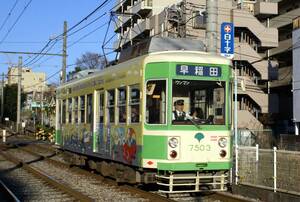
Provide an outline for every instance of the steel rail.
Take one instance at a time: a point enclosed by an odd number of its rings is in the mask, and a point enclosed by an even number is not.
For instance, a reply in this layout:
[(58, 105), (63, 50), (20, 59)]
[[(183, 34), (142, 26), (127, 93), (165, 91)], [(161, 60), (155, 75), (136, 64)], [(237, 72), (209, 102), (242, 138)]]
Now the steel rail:
[[(113, 186), (117, 186), (121, 189), (125, 191), (130, 192), (154, 201), (175, 201), (170, 198), (167, 198), (163, 196), (159, 195), (155, 193), (145, 191), (141, 189), (128, 185), (120, 185), (115, 181), (109, 178), (106, 178), (98, 174), (95, 174), (77, 167), (73, 167), (72, 168), (70, 164), (65, 163), (52, 159), (51, 158), (52, 155), (42, 155), (35, 151), (32, 150), (35, 148), (27, 147), (21, 147), (15, 144), (13, 146), (17, 147), (22, 150), (41, 159), (43, 159), (54, 166), (68, 168), (72, 171), (83, 175), (90, 176), (100, 181), (108, 184)], [(216, 192), (211, 195), (206, 197), (217, 200), (221, 200), (223, 202), (251, 202), (255, 201), (255, 200), (243, 197), (229, 193), (225, 192)], [(43, 150), (53, 151), (53, 154), (57, 153), (55, 148), (51, 147), (51, 145), (47, 146), (43, 145), (34, 144), (35, 147), (38, 147)], [(172, 195), (168, 196), (172, 197)]]
[(13, 192), (0, 180), (0, 190), (2, 194), (3, 194), (5, 198), (2, 198), (2, 200), (14, 201), (15, 202), (19, 202), (22, 200), (19, 200)]
[(215, 193), (211, 196), (208, 198), (212, 197), (211, 198), (222, 201), (223, 202), (252, 202), (256, 201), (256, 200), (243, 197), (229, 193), (225, 192), (217, 192)]
[(0, 151), (0, 154), (7, 160), (14, 163), (19, 166), (20, 166), (33, 175), (51, 185), (57, 189), (66, 193), (73, 197), (77, 200), (86, 202), (90, 202), (94, 200), (91, 198), (69, 187), (68, 185), (58, 181), (53, 178), (45, 173), (35, 168), (34, 168), (25, 162), (24, 162), (9, 154), (5, 153), (2, 151)]
[(69, 168), (71, 172), (75, 172), (88, 177), (92, 177), (97, 180), (112, 186), (115, 186), (124, 191), (134, 194), (138, 195), (151, 201), (162, 202), (174, 202), (174, 200), (169, 199), (163, 196), (150, 192), (148, 192), (138, 188), (124, 184), (125, 185), (120, 185), (114, 180), (107, 178), (104, 177), (98, 174), (95, 174), (77, 167), (73, 167), (72, 168), (70, 164), (65, 163), (49, 158), (52, 155), (48, 156), (44, 156), (32, 150), (34, 149), (30, 147), (26, 148), (20, 147), (17, 148), (20, 149), (28, 153), (37, 157), (38, 158), (43, 159), (48, 162), (55, 166), (60, 167)]

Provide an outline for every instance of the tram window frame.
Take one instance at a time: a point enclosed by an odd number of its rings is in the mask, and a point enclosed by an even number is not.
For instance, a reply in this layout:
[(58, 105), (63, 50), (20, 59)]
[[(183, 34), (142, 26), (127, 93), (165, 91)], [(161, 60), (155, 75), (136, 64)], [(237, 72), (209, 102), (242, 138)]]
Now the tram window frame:
[(93, 94), (87, 94), (86, 97), (87, 108), (86, 111), (86, 123), (91, 124), (93, 123)]
[[(107, 123), (115, 123), (115, 104), (116, 98), (115, 100), (116, 95), (115, 93), (115, 89), (109, 89), (111, 90), (107, 90), (107, 118), (108, 116), (107, 120)], [(110, 99), (110, 96), (112, 96), (112, 99)]]
[[(81, 95), (80, 97), (79, 95), (79, 105), (80, 123), (85, 123), (85, 110), (86, 112), (85, 108), (86, 102), (85, 97), (86, 97), (85, 95)], [(82, 101), (84, 101), (83, 103), (82, 105)]]
[(103, 91), (97, 91), (97, 112), (96, 114), (97, 118), (96, 122), (99, 123), (103, 124), (104, 122), (104, 112), (105, 108), (104, 105), (105, 101), (103, 100), (105, 100), (105, 96), (103, 95), (105, 95)]
[(127, 89), (126, 87), (122, 87), (117, 89), (117, 106), (118, 122), (121, 124), (125, 124), (127, 120)]
[[(135, 124), (140, 123), (140, 98), (141, 100), (140, 86), (138, 84), (134, 84), (129, 86), (129, 109), (130, 119), (130, 123)], [(133, 92), (133, 90), (137, 90), (138, 95), (134, 97), (132, 96)], [(137, 119), (134, 119), (137, 121), (133, 121), (133, 116), (135, 114), (136, 116), (137, 114)], [(133, 114), (132, 110), (134, 108), (136, 110), (138, 111), (136, 112)]]
[(62, 109), (61, 100), (58, 99), (57, 102), (56, 110), (57, 116), (57, 123), (60, 125), (62, 122), (62, 113), (61, 115)]
[(73, 115), (73, 119), (72, 123), (78, 123), (79, 121), (78, 108), (79, 110), (79, 97), (77, 96), (75, 97), (73, 97), (73, 110), (72, 108)]
[(62, 118), (61, 121), (62, 119), (62, 124), (66, 124), (66, 99), (63, 99), (62, 102)]
[[(225, 125), (227, 117), (226, 116), (226, 112), (227, 108), (226, 103), (227, 103), (226, 96), (226, 81), (204, 80), (180, 79), (172, 79), (172, 90), (171, 97), (173, 105), (172, 114), (172, 125), (191, 125), (195, 124), (204, 125)], [(178, 117), (182, 119), (177, 119), (175, 115), (175, 109), (176, 111), (175, 103), (179, 100), (183, 100), (184, 104), (184, 109), (185, 115), (184, 117)], [(192, 120), (194, 121), (187, 121)]]
[[(149, 125), (167, 125), (168, 121), (167, 113), (168, 99), (168, 79), (150, 79), (146, 81), (145, 89), (146, 101), (146, 108), (145, 123)], [(156, 113), (157, 111), (160, 113), (151, 115), (151, 117), (159, 117), (159, 119), (163, 119), (158, 121), (160, 122), (150, 122), (150, 115), (150, 111), (146, 111), (148, 110), (152, 107), (150, 106), (148, 106), (148, 95), (152, 95), (152, 97), (155, 90), (156, 86), (155, 84), (154, 87), (150, 87), (149, 89), (148, 82), (164, 82), (165, 84), (164, 89), (164, 99), (165, 101), (164, 106), (162, 109), (156, 110), (158, 109), (154, 109), (152, 113)], [(158, 97), (158, 95), (156, 95), (155, 99), (159, 98)], [(161, 98), (163, 97), (162, 94), (160, 94)], [(159, 101), (161, 102), (163, 101)], [(158, 103), (160, 104), (162, 103)]]
[(72, 107), (73, 103), (72, 98), (68, 98), (67, 101), (68, 99), (68, 105), (67, 103), (68, 108), (67, 106), (68, 111), (67, 115), (68, 114), (67, 118), (68, 116), (68, 123), (72, 123), (72, 111), (73, 105)]

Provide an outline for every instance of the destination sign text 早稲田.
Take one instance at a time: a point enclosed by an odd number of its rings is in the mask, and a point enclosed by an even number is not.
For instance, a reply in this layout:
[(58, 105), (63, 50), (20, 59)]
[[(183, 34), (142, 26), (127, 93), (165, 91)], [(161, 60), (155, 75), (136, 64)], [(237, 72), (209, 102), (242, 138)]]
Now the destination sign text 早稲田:
[(176, 75), (194, 76), (213, 77), (221, 77), (222, 73), (221, 67), (204, 66), (200, 65), (185, 65), (179, 64), (181, 65), (176, 65)]

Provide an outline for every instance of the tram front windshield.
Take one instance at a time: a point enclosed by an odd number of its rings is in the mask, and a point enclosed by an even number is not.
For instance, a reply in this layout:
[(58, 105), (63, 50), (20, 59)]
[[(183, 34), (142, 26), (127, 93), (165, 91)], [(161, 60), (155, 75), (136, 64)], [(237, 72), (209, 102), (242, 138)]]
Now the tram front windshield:
[(186, 80), (173, 80), (172, 85), (172, 125), (190, 125), (194, 124), (205, 125), (225, 125), (225, 82), (217, 81), (208, 81)]

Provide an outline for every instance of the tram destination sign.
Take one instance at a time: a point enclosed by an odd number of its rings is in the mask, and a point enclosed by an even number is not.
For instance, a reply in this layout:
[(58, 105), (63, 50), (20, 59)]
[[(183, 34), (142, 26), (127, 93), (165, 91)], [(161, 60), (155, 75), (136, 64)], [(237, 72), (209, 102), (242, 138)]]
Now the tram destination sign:
[(213, 77), (221, 77), (222, 73), (222, 71), (221, 67), (217, 67), (196, 65), (187, 65), (180, 64), (176, 65), (176, 75), (193, 76)]

